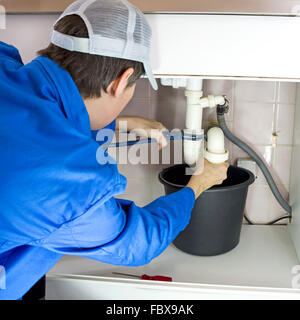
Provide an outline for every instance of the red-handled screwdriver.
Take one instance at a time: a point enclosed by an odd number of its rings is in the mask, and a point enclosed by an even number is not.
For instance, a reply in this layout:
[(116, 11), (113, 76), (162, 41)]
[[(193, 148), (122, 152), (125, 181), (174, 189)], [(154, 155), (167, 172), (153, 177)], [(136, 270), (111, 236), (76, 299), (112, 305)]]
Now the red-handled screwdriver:
[(161, 281), (165, 281), (172, 282), (172, 278), (171, 277), (163, 276), (155, 275), (157, 276), (150, 276), (146, 274), (144, 274), (141, 276), (134, 275), (130, 274), (121, 273), (117, 272), (113, 272), (111, 273), (120, 275), (129, 276), (144, 280), (148, 280)]

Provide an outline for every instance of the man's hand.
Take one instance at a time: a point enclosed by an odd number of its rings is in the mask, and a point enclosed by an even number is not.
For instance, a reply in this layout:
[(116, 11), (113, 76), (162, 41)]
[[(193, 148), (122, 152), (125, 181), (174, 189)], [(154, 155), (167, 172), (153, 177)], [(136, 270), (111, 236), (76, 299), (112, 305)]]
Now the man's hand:
[(157, 140), (160, 149), (166, 147), (168, 143), (165, 137), (162, 132), (167, 129), (161, 123), (154, 120), (140, 117), (119, 117), (116, 121), (116, 129), (122, 131), (127, 130), (133, 132), (140, 137), (149, 138)]
[(205, 159), (204, 169), (203, 173), (199, 175), (197, 172), (192, 176), (187, 186), (188, 187), (192, 188), (195, 194), (196, 200), (200, 195), (201, 193), (215, 185), (220, 185), (227, 177), (227, 171), (229, 166), (228, 163), (214, 164), (211, 163), (206, 160)]

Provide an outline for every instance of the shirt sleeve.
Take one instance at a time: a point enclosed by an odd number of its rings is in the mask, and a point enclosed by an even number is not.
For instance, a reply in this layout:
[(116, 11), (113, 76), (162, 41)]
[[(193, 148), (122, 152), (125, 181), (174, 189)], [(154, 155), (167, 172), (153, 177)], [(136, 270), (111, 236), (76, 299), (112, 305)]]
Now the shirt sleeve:
[(18, 62), (22, 64), (22, 60), (18, 50), (13, 46), (0, 41), (0, 60), (2, 60), (4, 58), (13, 60)]
[(189, 223), (196, 196), (191, 188), (186, 187), (175, 193), (161, 197), (144, 207), (138, 207), (131, 201), (112, 198), (99, 206), (95, 205), (90, 210), (80, 217), (63, 225), (58, 230), (36, 244), (52, 251), (64, 254), (76, 255), (93, 259), (105, 263), (124, 266), (139, 266), (148, 264), (152, 260), (161, 254), (177, 236)]

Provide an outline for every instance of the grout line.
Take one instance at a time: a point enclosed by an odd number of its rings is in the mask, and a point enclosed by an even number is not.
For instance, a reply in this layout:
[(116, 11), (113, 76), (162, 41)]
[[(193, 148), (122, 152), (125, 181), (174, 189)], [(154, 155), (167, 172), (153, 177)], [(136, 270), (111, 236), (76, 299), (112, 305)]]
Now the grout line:
[(232, 133), (235, 134), (235, 121), (236, 105), (237, 105), (236, 102), (237, 102), (236, 97), (236, 81), (233, 81), (232, 91), (233, 103), (232, 121), (233, 124), (232, 125)]
[[(272, 144), (255, 143), (251, 143), (251, 146), (264, 147), (272, 147)], [(289, 144), (277, 144), (278, 147), (292, 147), (295, 145)]]
[[(274, 104), (277, 102), (275, 101), (267, 101), (251, 100), (242, 100), (238, 99), (235, 101), (240, 102), (246, 103), (244, 102), (251, 103), (257, 103), (262, 104), (260, 103), (267, 104)], [(290, 106), (295, 105), (295, 103), (285, 102), (278, 101), (278, 104), (290, 105), (292, 105)]]
[[(236, 80), (232, 81), (231, 96), (232, 94), (232, 118), (231, 120), (233, 121), (228, 121), (232, 124), (231, 127), (232, 133), (234, 134), (235, 121), (236, 103), (235, 95), (236, 89)], [(230, 154), (229, 159), (231, 163), (229, 164), (233, 165), (235, 164), (235, 163), (233, 155), (233, 144), (230, 140), (229, 145), (229, 150)]]
[[(296, 167), (295, 159), (296, 145), (295, 140), (296, 122), (296, 115), (298, 112), (297, 107), (298, 109), (298, 103), (300, 100), (300, 85), (298, 84), (297, 83), (296, 90), (295, 108), (294, 111), (294, 121), (292, 139), (293, 144), (292, 146), (291, 165), (290, 169), (289, 186), (289, 198), (291, 193), (290, 190), (292, 190), (292, 180), (293, 182), (292, 174), (292, 170), (295, 165)], [(290, 201), (290, 198), (289, 199)]]
[(152, 176), (149, 175), (149, 176), (146, 177), (146, 176), (138, 178), (134, 177), (136, 178), (133, 178), (127, 177), (128, 180), (133, 181), (139, 181), (143, 180), (144, 181), (148, 181), (152, 179)]
[(153, 89), (152, 88), (147, 78), (147, 92), (149, 94), (147, 96), (150, 100), (152, 93), (151, 95), (151, 90), (155, 90)]
[[(280, 86), (280, 82), (275, 82), (275, 106), (273, 118), (273, 133), (275, 133), (277, 134), (278, 125), (277, 121), (278, 107), (279, 94)], [(276, 147), (272, 148), (271, 161), (271, 167), (274, 168), (275, 168), (275, 153), (278, 149), (278, 145), (277, 143)], [(270, 200), (269, 217), (270, 219), (271, 217), (271, 202), (272, 200), (269, 195)]]
[(277, 132), (278, 128), (277, 119), (278, 108), (279, 100), (279, 92), (280, 84), (281, 83), (277, 82), (275, 84), (275, 108), (273, 116), (273, 132)]
[[(278, 108), (278, 104), (279, 94), (280, 84), (281, 83), (277, 82), (275, 84), (275, 107), (273, 117), (273, 133), (276, 133), (277, 135), (278, 125), (277, 120)], [(276, 146), (277, 147), (272, 148), (271, 166), (274, 168), (275, 164), (275, 156), (276, 148), (278, 147), (278, 143)]]
[(240, 99), (236, 99), (237, 102), (241, 102), (254, 103), (259, 103), (270, 104), (274, 104), (275, 102), (275, 100), (252, 100)]

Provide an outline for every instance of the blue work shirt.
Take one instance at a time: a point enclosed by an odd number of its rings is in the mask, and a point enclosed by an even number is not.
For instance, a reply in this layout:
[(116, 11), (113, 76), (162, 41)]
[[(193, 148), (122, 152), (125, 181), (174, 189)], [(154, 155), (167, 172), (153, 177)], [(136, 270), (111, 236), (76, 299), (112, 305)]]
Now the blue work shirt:
[(139, 207), (130, 201), (117, 199), (114, 197), (125, 192), (126, 186), (126, 178), (118, 173), (117, 165), (112, 163), (100, 165), (96, 158), (99, 145), (93, 138), (88, 114), (81, 96), (69, 73), (48, 58), (38, 57), (24, 66), (18, 51), (15, 47), (0, 42), (0, 260), (2, 283), (0, 287), (0, 299), (19, 299), (65, 254), (86, 257), (108, 264), (124, 266), (139, 266), (148, 264), (151, 260), (160, 255), (184, 228), (188, 225), (195, 200), (194, 192), (189, 188), (185, 188), (173, 194), (159, 198), (145, 207)]

